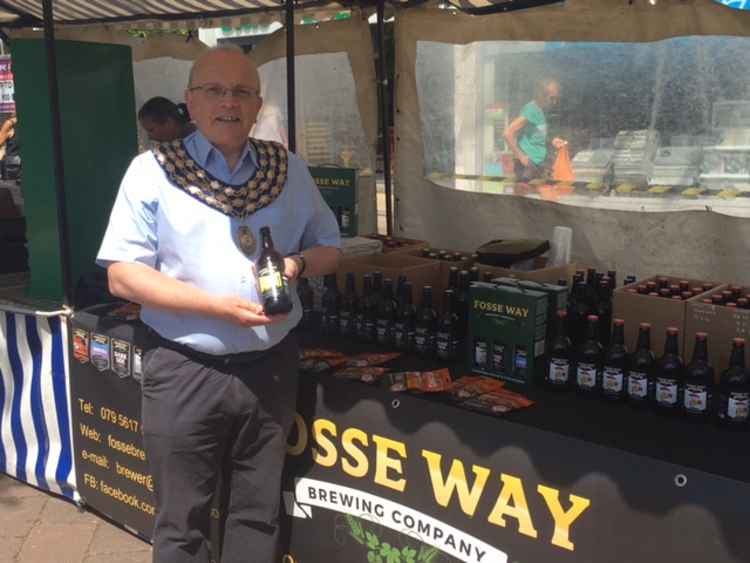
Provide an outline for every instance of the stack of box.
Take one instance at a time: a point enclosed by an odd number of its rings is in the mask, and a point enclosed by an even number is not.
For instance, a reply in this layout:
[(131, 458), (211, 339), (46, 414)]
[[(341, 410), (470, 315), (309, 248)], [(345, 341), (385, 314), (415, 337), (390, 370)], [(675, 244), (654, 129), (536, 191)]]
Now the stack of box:
[(468, 367), (471, 371), (525, 386), (538, 382), (543, 370), (549, 301), (547, 293), (523, 288), (476, 282), (471, 285), (469, 307)]

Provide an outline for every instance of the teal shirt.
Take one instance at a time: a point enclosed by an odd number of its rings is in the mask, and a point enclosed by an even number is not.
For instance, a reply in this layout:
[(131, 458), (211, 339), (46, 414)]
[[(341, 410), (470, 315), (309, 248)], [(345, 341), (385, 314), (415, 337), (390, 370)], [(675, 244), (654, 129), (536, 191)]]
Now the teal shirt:
[(547, 121), (543, 111), (533, 100), (525, 105), (522, 110), (520, 116), (526, 119), (527, 124), (521, 131), (518, 142), (519, 149), (535, 164), (539, 165), (543, 164), (547, 157)]

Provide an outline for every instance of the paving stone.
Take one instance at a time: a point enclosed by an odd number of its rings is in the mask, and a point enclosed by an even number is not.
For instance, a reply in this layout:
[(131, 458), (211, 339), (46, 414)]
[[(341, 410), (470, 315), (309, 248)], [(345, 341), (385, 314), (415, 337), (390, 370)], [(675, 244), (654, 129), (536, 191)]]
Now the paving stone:
[(102, 520), (89, 512), (80, 512), (75, 504), (61, 497), (50, 496), (48, 501), (40, 517), (41, 522), (45, 524), (58, 524), (62, 523), (71, 524), (86, 524), (95, 526)]
[(122, 554), (129, 552), (137, 552), (145, 550), (150, 550), (150, 545), (138, 537), (107, 522), (102, 521), (97, 528), (88, 551), (89, 555), (111, 554), (115, 553)]
[(18, 563), (79, 563), (84, 560), (89, 545), (95, 531), (95, 527), (88, 524), (62, 524), (42, 524), (35, 526), (24, 543), (17, 560)]
[(116, 554), (105, 554), (91, 555), (84, 560), (84, 563), (152, 563), (152, 553), (150, 549), (140, 551)]
[(0, 504), (0, 537), (26, 537), (30, 532), (36, 521), (38, 520), (43, 509), (48, 500), (47, 495), (42, 494), (32, 497), (16, 497), (4, 498)]
[(16, 556), (21, 549), (25, 538), (19, 537), (6, 537), (0, 536), (0, 563), (14, 563), (16, 560)]
[(46, 493), (36, 488), (25, 483), (12, 478), (6, 474), (0, 473), (0, 508), (2, 507), (5, 500), (13, 498), (22, 498), (40, 496), (45, 496)]

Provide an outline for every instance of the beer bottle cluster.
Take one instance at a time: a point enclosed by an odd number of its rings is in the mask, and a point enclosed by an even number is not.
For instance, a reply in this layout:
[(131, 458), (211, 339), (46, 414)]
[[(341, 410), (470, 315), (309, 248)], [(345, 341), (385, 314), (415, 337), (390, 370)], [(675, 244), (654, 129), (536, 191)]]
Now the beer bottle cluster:
[[(343, 294), (338, 291), (336, 275), (326, 276), (321, 300), (320, 329), (325, 336), (337, 336), (354, 339), (407, 352), (413, 351), (426, 358), (436, 358), (446, 361), (453, 361), (460, 357), (465, 336), (468, 313), (468, 292), (473, 272), (452, 270), (450, 275), (451, 283), (441, 296), (434, 295), (433, 286), (423, 286), (420, 306), (416, 307), (412, 301), (413, 287), (405, 276), (400, 276), (395, 282), (380, 272), (363, 275), (363, 292), (357, 295), (354, 273), (346, 274)], [(298, 289), (303, 306), (303, 323), (307, 319), (306, 328), (312, 328), (314, 324), (312, 291), (308, 284), (299, 284)], [(435, 307), (438, 298), (442, 299), (442, 314), (438, 314)]]
[(652, 407), (661, 412), (678, 413), (695, 420), (717, 419), (720, 424), (736, 428), (747, 428), (750, 403), (750, 374), (745, 365), (745, 339), (734, 338), (729, 366), (721, 373), (719, 383), (715, 386), (714, 371), (708, 356), (708, 334), (696, 333), (693, 357), (685, 366), (679, 352), (679, 329), (667, 328), (663, 354), (657, 359), (651, 348), (651, 326), (647, 323), (641, 323), (635, 351), (631, 354), (624, 343), (624, 320), (614, 319), (609, 345), (603, 345), (600, 338), (600, 318), (596, 315), (589, 315), (586, 320), (585, 335), (577, 346), (569, 337), (567, 311), (558, 311), (544, 381), (549, 388), (559, 390), (574, 390), (581, 396), (596, 396), (608, 401), (626, 401), (637, 407)]
[(742, 288), (738, 286), (729, 286), (727, 289), (719, 293), (715, 293), (709, 298), (703, 300), (703, 303), (721, 306), (725, 306), (729, 308), (746, 309), (750, 309), (750, 294), (744, 294)]
[(648, 296), (681, 301), (686, 300), (706, 292), (714, 288), (714, 284), (706, 283), (691, 286), (690, 282), (686, 280), (682, 280), (676, 283), (670, 283), (669, 278), (663, 277), (659, 277), (654, 280), (649, 281), (627, 289), (626, 291), (630, 293), (635, 293)]

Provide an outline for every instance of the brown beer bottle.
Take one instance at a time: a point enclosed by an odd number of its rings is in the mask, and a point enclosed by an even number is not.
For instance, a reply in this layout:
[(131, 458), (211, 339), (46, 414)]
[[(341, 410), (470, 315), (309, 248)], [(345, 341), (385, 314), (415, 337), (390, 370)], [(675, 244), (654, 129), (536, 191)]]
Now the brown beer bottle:
[(284, 264), (282, 256), (275, 250), (269, 227), (265, 226), (260, 228), (262, 251), (257, 263), (258, 282), (261, 301), (266, 315), (279, 315), (289, 313), (292, 309), (292, 301), (288, 282), (284, 275)]

